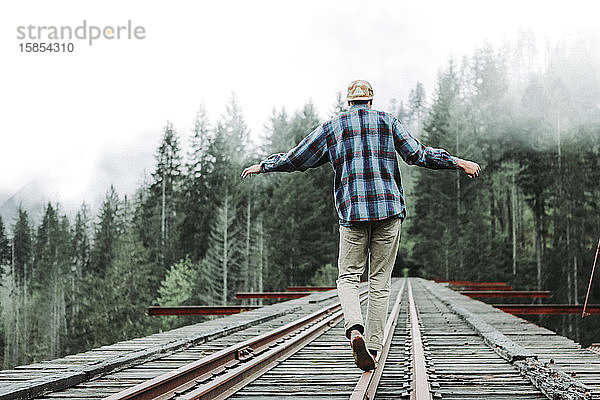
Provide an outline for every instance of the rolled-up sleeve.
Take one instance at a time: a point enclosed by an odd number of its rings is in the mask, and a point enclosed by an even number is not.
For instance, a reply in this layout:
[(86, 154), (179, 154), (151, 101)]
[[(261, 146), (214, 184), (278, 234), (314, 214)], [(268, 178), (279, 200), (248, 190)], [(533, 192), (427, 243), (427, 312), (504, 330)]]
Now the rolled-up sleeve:
[(409, 131), (405, 128), (399, 120), (393, 118), (392, 123), (392, 131), (394, 139), (394, 145), (396, 150), (407, 164), (415, 165), (432, 169), (457, 169), (457, 159), (451, 155), (444, 149), (436, 149), (424, 145), (411, 135)]
[(261, 172), (283, 172), (304, 171), (309, 168), (315, 168), (328, 162), (329, 158), (327, 144), (327, 132), (323, 125), (320, 125), (301, 141), (297, 146), (286, 153), (279, 153), (271, 155), (261, 163)]

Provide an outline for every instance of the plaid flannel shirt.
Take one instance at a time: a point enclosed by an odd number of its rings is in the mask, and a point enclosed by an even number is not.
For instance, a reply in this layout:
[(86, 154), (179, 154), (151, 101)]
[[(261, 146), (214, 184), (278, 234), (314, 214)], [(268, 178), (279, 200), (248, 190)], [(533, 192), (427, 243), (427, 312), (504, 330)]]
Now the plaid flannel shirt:
[(406, 213), (400, 172), (396, 155), (396, 151), (406, 163), (433, 169), (457, 169), (457, 159), (442, 149), (435, 149), (425, 146), (412, 136), (399, 120), (389, 113), (369, 109), (367, 105), (353, 105), (348, 112), (344, 112), (319, 126), (308, 135), (294, 148), (286, 153), (273, 154), (261, 163), (261, 172), (285, 172), (302, 171), (331, 162), (334, 170), (334, 195), (336, 208), (342, 225), (352, 225), (359, 222), (376, 221), (394, 217), (404, 218)]

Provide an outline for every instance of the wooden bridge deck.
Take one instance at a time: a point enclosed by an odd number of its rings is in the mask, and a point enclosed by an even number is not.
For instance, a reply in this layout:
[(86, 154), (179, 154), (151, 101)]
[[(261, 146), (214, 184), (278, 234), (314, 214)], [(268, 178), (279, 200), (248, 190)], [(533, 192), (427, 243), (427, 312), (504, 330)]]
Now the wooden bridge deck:
[[(412, 278), (393, 280), (392, 299), (398, 295), (399, 313), (391, 332), (390, 349), (386, 360), (381, 360), (381, 374), (375, 398), (386, 399), (410, 398), (414, 384), (415, 347), (410, 329), (409, 302), (413, 302), (416, 309), (425, 358), (429, 397), (421, 398), (464, 399), (544, 399), (560, 395), (567, 399), (600, 399), (600, 355), (584, 349), (569, 339), (450, 289), (447, 284)], [(117, 393), (227, 349), (231, 346), (291, 323), (337, 302), (337, 293), (332, 290), (181, 328), (96, 349), (88, 352), (0, 372), (0, 399), (62, 398), (75, 399), (100, 399)], [(357, 390), (357, 382), (365, 376), (354, 364), (348, 342), (343, 335), (343, 322), (337, 320), (309, 342), (271, 365), (235, 390), (233, 399), (281, 399), (350, 398)], [(204, 398), (185, 394), (194, 391), (193, 387), (165, 398)], [(208, 385), (213, 377), (204, 379), (202, 385)], [(410, 285), (412, 298), (404, 287)], [(232, 363), (229, 369), (235, 369), (237, 364)]]

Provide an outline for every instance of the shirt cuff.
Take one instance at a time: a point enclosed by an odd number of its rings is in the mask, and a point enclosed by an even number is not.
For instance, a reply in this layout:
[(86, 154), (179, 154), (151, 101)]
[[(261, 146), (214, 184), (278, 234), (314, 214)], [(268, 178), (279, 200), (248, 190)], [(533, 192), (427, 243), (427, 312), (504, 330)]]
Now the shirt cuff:
[(459, 169), (458, 164), (458, 157), (452, 156), (451, 155), (451, 159), (454, 165), (454, 169)]

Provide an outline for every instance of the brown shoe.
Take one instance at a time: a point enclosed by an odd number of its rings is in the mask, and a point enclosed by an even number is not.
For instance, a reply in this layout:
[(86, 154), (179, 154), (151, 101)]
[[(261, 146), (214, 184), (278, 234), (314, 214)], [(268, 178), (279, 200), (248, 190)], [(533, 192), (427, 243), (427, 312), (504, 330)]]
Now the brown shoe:
[(363, 335), (357, 330), (352, 330), (350, 340), (354, 358), (356, 364), (361, 370), (365, 371), (369, 371), (375, 369), (375, 361), (372, 355), (367, 349)]

